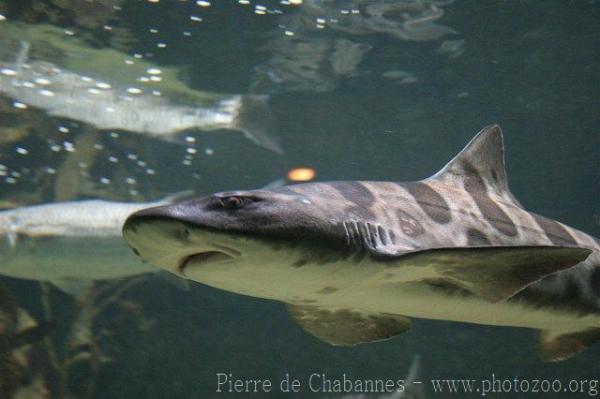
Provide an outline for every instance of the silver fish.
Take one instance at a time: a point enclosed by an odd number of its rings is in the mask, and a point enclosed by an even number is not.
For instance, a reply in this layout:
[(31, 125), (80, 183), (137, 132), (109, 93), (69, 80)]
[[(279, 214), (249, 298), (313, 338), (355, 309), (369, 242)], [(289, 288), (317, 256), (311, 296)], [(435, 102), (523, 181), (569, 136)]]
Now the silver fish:
[(131, 213), (148, 207), (167, 204), (184, 194), (177, 194), (159, 201), (134, 203), (117, 202), (101, 200), (86, 200), (44, 204), (18, 208), (0, 212), (0, 241), (0, 275), (18, 278), (49, 282), (65, 292), (76, 296), (90, 281), (121, 278), (160, 270), (155, 267), (138, 259), (132, 259), (127, 248), (121, 237), (121, 230), (124, 222)]
[(268, 190), (236, 191), (220, 193), (171, 205), (139, 211), (128, 218), (122, 233), (133, 251), (144, 259), (180, 276), (235, 293), (281, 301), (287, 304), (293, 319), (311, 334), (334, 345), (351, 345), (390, 338), (409, 329), (411, 317), (496, 325), (534, 328), (541, 331), (537, 349), (543, 360), (556, 361), (564, 359), (600, 340), (600, 243), (598, 239), (558, 222), (524, 210), (509, 190), (504, 163), (503, 134), (495, 124), (480, 131), (462, 151), (434, 176), (417, 182), (389, 182), (355, 181), (299, 184)]
[(281, 147), (265, 133), (269, 119), (268, 96), (251, 96), (233, 95), (214, 98), (210, 103), (199, 106), (173, 103), (156, 92), (144, 91), (137, 87), (125, 87), (121, 84), (78, 74), (61, 68), (49, 62), (27, 60), (28, 44), (24, 43), (15, 63), (0, 62), (0, 93), (22, 103), (45, 110), (49, 115), (81, 121), (103, 130), (118, 129), (147, 135), (169, 141), (180, 141), (181, 133), (191, 129), (210, 131), (222, 129), (238, 130), (255, 143), (278, 153), (282, 153)]

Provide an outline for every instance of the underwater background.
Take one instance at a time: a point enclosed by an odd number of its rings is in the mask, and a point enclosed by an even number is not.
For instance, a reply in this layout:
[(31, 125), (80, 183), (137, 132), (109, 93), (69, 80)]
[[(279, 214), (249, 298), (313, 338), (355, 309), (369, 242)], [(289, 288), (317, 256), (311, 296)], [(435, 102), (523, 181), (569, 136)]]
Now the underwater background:
[[(50, 62), (83, 75), (97, 76), (149, 92), (160, 86), (174, 104), (189, 104), (244, 94), (260, 102), (260, 108), (244, 116), (244, 126), (227, 129), (189, 129), (177, 140), (164, 140), (121, 129), (103, 130), (72, 118), (52, 117), (37, 107), (23, 107), (0, 87), (0, 200), (5, 207), (90, 198), (145, 202), (190, 189), (199, 195), (225, 190), (258, 188), (285, 177), (288, 171), (301, 165), (315, 169), (317, 181), (346, 180), (411, 181), (436, 173), (482, 127), (497, 122), (504, 130), (509, 187), (526, 209), (570, 225), (596, 237), (600, 236), (600, 67), (600, 4), (596, 1), (411, 1), (307, 0), (303, 1), (67, 0), (0, 0), (0, 63), (14, 63), (25, 39), (30, 47), (28, 58)], [(336, 393), (240, 393), (216, 392), (217, 373), (229, 373), (238, 378), (271, 379), (276, 384), (287, 374), (305, 381), (311, 373), (324, 373), (333, 378), (404, 379), (414, 356), (420, 353), (423, 379), (465, 378), (600, 379), (600, 349), (597, 345), (562, 363), (542, 363), (535, 353), (536, 331), (415, 319), (411, 331), (388, 341), (346, 348), (333, 347), (315, 339), (291, 321), (283, 304), (235, 295), (192, 282), (188, 291), (150, 275), (130, 287), (90, 290), (87, 298), (77, 299), (32, 281), (0, 276), (0, 281), (36, 320), (54, 320), (50, 335), (56, 359), (42, 349), (26, 365), (44, 378), (45, 392), (31, 397), (121, 398), (335, 397)], [(264, 134), (282, 149), (280, 153), (244, 136), (244, 128)], [(127, 60), (144, 64), (147, 80), (140, 80), (137, 71), (129, 73)], [(551, 393), (543, 397), (596, 397), (587, 391), (575, 394)], [(426, 397), (462, 397), (458, 394), (436, 393), (426, 385)], [(522, 393), (505, 392), (500, 397), (532, 397)], [(81, 332), (76, 349), (68, 345)], [(162, 73), (148, 73), (150, 67), (162, 68)], [(101, 300), (113, 297), (107, 307)]]

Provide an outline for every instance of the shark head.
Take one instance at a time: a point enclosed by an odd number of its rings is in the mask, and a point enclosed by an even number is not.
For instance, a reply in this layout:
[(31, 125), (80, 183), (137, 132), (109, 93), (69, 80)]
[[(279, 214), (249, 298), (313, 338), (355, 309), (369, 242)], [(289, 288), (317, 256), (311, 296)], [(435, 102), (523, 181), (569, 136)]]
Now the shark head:
[(149, 262), (184, 277), (233, 292), (269, 298), (267, 281), (273, 281), (309, 262), (322, 263), (330, 256), (347, 252), (344, 237), (333, 217), (333, 213), (314, 203), (306, 195), (282, 189), (223, 192), (178, 203), (145, 209), (132, 214), (124, 224), (123, 235), (135, 254)]

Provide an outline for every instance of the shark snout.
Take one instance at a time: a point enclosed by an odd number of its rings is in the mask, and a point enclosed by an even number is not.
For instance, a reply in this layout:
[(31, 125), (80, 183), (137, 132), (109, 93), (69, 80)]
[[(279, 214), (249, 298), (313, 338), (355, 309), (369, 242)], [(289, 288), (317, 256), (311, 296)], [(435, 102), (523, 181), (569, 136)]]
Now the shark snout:
[(155, 265), (180, 275), (186, 276), (186, 269), (192, 265), (196, 267), (210, 267), (237, 259), (241, 256), (241, 252), (235, 249), (235, 243), (230, 241), (227, 236), (220, 235), (206, 227), (186, 220), (185, 213), (176, 205), (167, 205), (142, 210), (130, 215), (123, 226), (123, 235), (134, 254)]

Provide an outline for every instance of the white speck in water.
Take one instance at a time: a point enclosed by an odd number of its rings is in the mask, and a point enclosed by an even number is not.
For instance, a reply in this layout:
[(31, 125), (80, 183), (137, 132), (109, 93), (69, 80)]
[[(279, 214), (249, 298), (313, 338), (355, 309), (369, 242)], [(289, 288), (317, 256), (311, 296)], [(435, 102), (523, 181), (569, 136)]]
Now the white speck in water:
[(123, 62), (125, 62), (125, 64), (129, 65), (133, 65), (134, 63), (134, 61), (132, 60), (127, 59)]
[(81, 78), (80, 79), (85, 82), (91, 82), (94, 80), (90, 77), (86, 76), (81, 76)]
[(250, 2), (249, 0), (238, 0), (238, 3), (243, 5), (247, 5), (251, 3)]
[(214, 154), (214, 150), (210, 148), (206, 148), (205, 150), (205, 154), (209, 156), (213, 155)]
[(0, 164), (0, 170), (7, 170), (7, 166), (3, 164)]
[(136, 184), (137, 183), (135, 179), (130, 177), (126, 178), (126, 183), (132, 185)]
[(118, 163), (118, 158), (114, 156), (109, 156), (108, 158), (109, 162), (114, 163)]
[(66, 30), (64, 31), (65, 35), (72, 36), (76, 35), (75, 34), (73, 31), (69, 30)]
[(46, 173), (49, 174), (56, 174), (56, 169), (49, 167), (46, 168)]
[(13, 107), (17, 108), (18, 109), (26, 109), (29, 107), (25, 104), (20, 102), (13, 102)]
[(27, 88), (35, 88), (36, 86), (33, 82), (27, 81), (26, 81), (22, 83), (22, 87), (23, 86)]
[(287, 30), (283, 33), (287, 36), (294, 36), (294, 32)]
[(158, 68), (149, 68), (148, 70), (147, 68), (147, 73), (151, 75), (160, 75), (162, 72), (162, 70)]
[(34, 81), (34, 83), (42, 86), (50, 85), (52, 82), (49, 80), (45, 78), (36, 78)]
[(190, 136), (186, 136), (185, 139), (186, 142), (191, 143), (193, 143), (197, 140), (194, 137)]
[(326, 22), (327, 21), (323, 18), (316, 18), (316, 23), (319, 24), (325, 24)]
[(163, 42), (159, 43), (157, 45), (158, 48), (166, 48), (167, 46), (167, 44)]
[(113, 27), (108, 25), (104, 25), (104, 26), (103, 28), (108, 31), (112, 31)]
[(134, 58), (138, 59), (142, 59), (143, 57), (143, 55), (138, 53), (134, 53)]
[(162, 95), (160, 91), (157, 90), (153, 90), (152, 93), (152, 95), (156, 96), (160, 96)]
[(80, 162), (79, 161), (78, 166), (83, 169), (87, 168), (87, 164), (84, 162)]
[(192, 33), (188, 31), (184, 31), (183, 34), (183, 35), (187, 37), (192, 36)]
[(0, 21), (5, 21), (6, 19), (6, 17), (4, 15), (0, 14)]
[(190, 20), (194, 21), (195, 22), (202, 22), (202, 18), (197, 16), (192, 15), (191, 17), (190, 15)]
[(111, 89), (112, 86), (110, 84), (103, 82), (97, 82), (95, 86), (101, 89)]
[(135, 154), (131, 154), (131, 153), (127, 155), (127, 158), (131, 160), (137, 160), (138, 158), (139, 157)]
[(202, 0), (197, 0), (196, 3), (199, 6), (203, 7), (207, 7), (211, 5), (212, 4), (208, 1)]
[(99, 90), (95, 88), (89, 88), (88, 91), (91, 94), (95, 94), (93, 95), (100, 94), (100, 90)]
[(106, 112), (111, 113), (115, 112), (115, 109), (111, 107), (106, 107), (105, 110)]
[(20, 173), (17, 171), (12, 171), (11, 174), (11, 176), (18, 178), (21, 177), (21, 173)]
[(146, 169), (146, 173), (149, 175), (153, 175), (155, 174), (155, 170), (151, 168), (147, 168), (149, 169)]
[(195, 179), (200, 179), (200, 177), (199, 173), (195, 172), (192, 174), (192, 177)]
[(104, 146), (102, 145), (103, 144), (95, 143), (93, 147), (95, 148), (93, 149), (100, 150), (104, 149)]
[(141, 89), (133, 87), (128, 87), (126, 91), (131, 94), (139, 94), (143, 91)]
[(56, 152), (60, 152), (62, 148), (60, 145), (56, 144), (52, 144), (50, 147), (51, 151)]
[(68, 141), (64, 141), (63, 144), (63, 148), (68, 152), (74, 152), (75, 150), (74, 144)]
[(162, 78), (159, 76), (151, 76), (150, 79), (152, 82), (158, 82), (162, 81)]
[(187, 159), (185, 159), (182, 161), (183, 165), (188, 166), (190, 166), (192, 164), (191, 160)]
[(6, 183), (12, 184), (16, 183), (16, 179), (15, 179), (11, 177), (7, 177), (5, 180)]
[(137, 163), (138, 166), (142, 167), (146, 167), (147, 165), (148, 164), (144, 161), (139, 160)]
[(28, 155), (29, 153), (30, 152), (26, 149), (22, 147), (16, 147), (16, 152), (19, 154), (24, 155)]
[(6, 170), (0, 170), (0, 176), (6, 176), (7, 174)]
[(141, 76), (143, 77), (138, 78), (138, 81), (145, 83), (149, 82), (150, 81), (149, 77), (145, 76)]
[(40, 90), (40, 92), (41, 96), (51, 97), (55, 96), (55, 93), (53, 91), (45, 89)]
[(129, 189), (129, 194), (133, 196), (135, 196), (139, 194), (138, 190), (132, 189), (130, 191)]
[(187, 153), (190, 154), (196, 154), (197, 152), (198, 151), (194, 148), (188, 147), (186, 150)]
[(13, 76), (17, 75), (17, 72), (15, 70), (8, 68), (2, 68), (1, 70), (0, 68), (0, 73), (1, 73), (6, 76)]
[(302, 199), (301, 202), (305, 204), (309, 204), (308, 205), (312, 204), (310, 200), (306, 199)]
[(118, 138), (119, 136), (120, 135), (116, 132), (110, 132), (110, 137), (113, 138)]
[(152, 28), (149, 29), (150, 33), (151, 33), (155, 34), (159, 32), (157, 31), (159, 30)]
[(58, 129), (59, 132), (64, 133), (69, 133), (70, 131), (70, 129), (68, 127), (64, 126), (59, 126)]
[(110, 179), (105, 177), (101, 177), (100, 180), (101, 183), (106, 185), (110, 183)]

